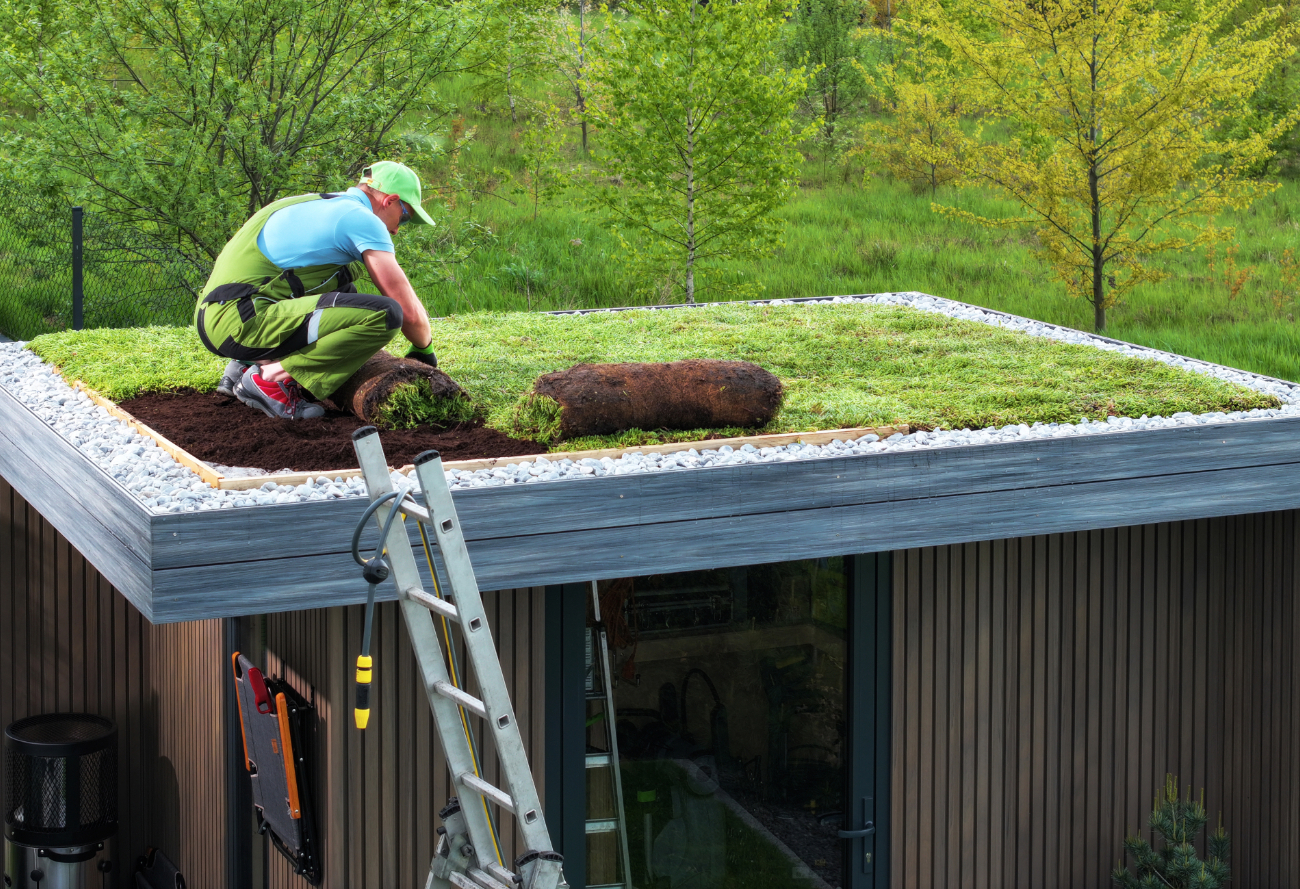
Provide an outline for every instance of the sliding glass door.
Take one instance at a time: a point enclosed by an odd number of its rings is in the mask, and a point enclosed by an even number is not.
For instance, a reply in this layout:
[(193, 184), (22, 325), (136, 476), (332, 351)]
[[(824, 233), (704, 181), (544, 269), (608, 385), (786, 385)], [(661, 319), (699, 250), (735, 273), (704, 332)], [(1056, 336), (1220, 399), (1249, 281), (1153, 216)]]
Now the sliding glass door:
[[(590, 586), (571, 585), (555, 595), (570, 612), (566, 646), (575, 644), (580, 590), (585, 591), (582, 678), (575, 693), (577, 660), (568, 649), (567, 705), (547, 709), (576, 719), (574, 693), (582, 695), (582, 725), (569, 725), (567, 745), (582, 744), (582, 776), (571, 775), (580, 761), (566, 749), (565, 788), (578, 776), (586, 789), (580, 815), (571, 794), (563, 815), (568, 847), (582, 843), (581, 865), (573, 861), (577, 848), (562, 848), (571, 882), (583, 871), (583, 885), (655, 889), (864, 889), (882, 872), (878, 848), (884, 834), (877, 771), (883, 760), (877, 747), (887, 686), (878, 676), (878, 559), (825, 559), (603, 581), (597, 586), (613, 684), (607, 695)], [(872, 580), (871, 601), (854, 597), (866, 571)]]

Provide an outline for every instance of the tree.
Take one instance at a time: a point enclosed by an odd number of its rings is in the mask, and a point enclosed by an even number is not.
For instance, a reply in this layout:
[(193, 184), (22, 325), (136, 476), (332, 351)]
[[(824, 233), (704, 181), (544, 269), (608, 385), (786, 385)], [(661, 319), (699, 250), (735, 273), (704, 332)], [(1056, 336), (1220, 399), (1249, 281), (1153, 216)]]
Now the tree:
[(946, 49), (972, 100), (987, 122), (984, 132), (930, 148), (928, 157), (957, 167), (974, 182), (988, 185), (1022, 205), (1022, 216), (988, 219), (954, 207), (935, 207), (953, 216), (989, 226), (1033, 226), (1048, 263), (1073, 292), (1084, 295), (1093, 306), (1095, 329), (1104, 331), (1107, 311), (1135, 284), (1164, 277), (1149, 261), (1159, 254), (1231, 236), (1231, 230), (1214, 230), (1209, 221), (1225, 207), (1242, 208), (1277, 186), (1249, 178), (1273, 152), (1269, 145), (1300, 118), (1300, 109), (1292, 109), (1248, 133), (1233, 135), (1231, 124), (1252, 112), (1250, 99), (1271, 70), (1288, 55), (1294, 27), (1278, 27), (1280, 11), (1267, 8), (1234, 27), (1227, 22), (1242, 0), (1197, 0), (1191, 21), (1164, 11), (1146, 0), (922, 0), (926, 23), (921, 32)]
[(888, 116), (870, 122), (863, 127), (863, 149), (885, 166), (895, 178), (908, 184), (916, 192), (928, 192), (933, 200), (940, 187), (959, 183), (961, 175), (960, 164), (946, 160), (947, 150), (960, 142), (962, 137), (958, 111), (954, 111), (951, 104), (929, 84), (902, 82), (892, 96), (882, 103)]
[(1161, 848), (1157, 849), (1139, 835), (1129, 835), (1124, 841), (1124, 847), (1133, 860), (1136, 873), (1131, 873), (1121, 863), (1112, 874), (1112, 881), (1124, 889), (1218, 889), (1229, 880), (1230, 841), (1221, 824), (1208, 838), (1208, 855), (1205, 861), (1198, 859), (1194, 843), (1208, 820), (1203, 802), (1192, 799), (1189, 791), (1187, 798), (1181, 798), (1174, 775), (1167, 775), (1164, 788), (1156, 794), (1155, 803), (1148, 824), (1163, 841)]
[(527, 129), (522, 138), (520, 157), (524, 170), (524, 180), (516, 185), (515, 190), (526, 195), (533, 206), (532, 220), (536, 220), (542, 202), (562, 194), (568, 187), (572, 178), (571, 171), (561, 167), (561, 161), (566, 125), (560, 111), (554, 104), (540, 107), (532, 126)]
[(864, 94), (866, 83), (861, 66), (862, 43), (857, 34), (860, 22), (870, 7), (859, 0), (799, 0), (786, 31), (785, 58), (789, 66), (807, 66), (810, 72), (806, 96), (821, 121), (821, 135), (833, 153), (839, 119)]
[[(65, 20), (73, 15), (73, 8), (60, 0), (0, 0), (0, 52), (16, 53), (26, 60), (29, 75), (36, 79), (45, 78), (47, 71), (47, 57), (58, 45), (60, 33), (65, 29)], [(0, 80), (0, 108), (21, 113), (30, 113), (30, 95), (8, 77)]]
[(776, 59), (778, 20), (764, 0), (700, 3), (695, 0), (630, 0), (628, 22), (615, 26), (592, 65), (589, 115), (601, 135), (598, 159), (604, 173), (617, 183), (596, 191), (597, 200), (612, 214), (620, 228), (639, 231), (649, 245), (643, 258), (659, 267), (679, 270), (680, 280), (673, 283), (689, 303), (695, 301), (698, 267), (715, 260), (764, 254), (779, 242), (780, 227), (772, 214), (790, 192), (800, 158), (796, 146), (804, 134), (795, 130), (791, 116), (807, 84), (801, 70), (787, 71)]
[(592, 13), (586, 0), (575, 0), (576, 17), (566, 10), (562, 12), (562, 25), (556, 34), (554, 58), (557, 64), (557, 71), (568, 84), (574, 96), (573, 108), (580, 127), (582, 153), (584, 158), (589, 155), (589, 124), (587, 112), (587, 99), (589, 58), (594, 51), (598, 51), (600, 43), (608, 33), (608, 7), (601, 3), (596, 11), (600, 14), (600, 23), (593, 26)]
[[(31, 120), (5, 134), (10, 154), (36, 174), (43, 171), (75, 184), (91, 205), (119, 221), (169, 235), (194, 258), (215, 257), (232, 231), (257, 209), (286, 194), (340, 187), (375, 157), (401, 157), (418, 163), (437, 152), (433, 130), (440, 108), (431, 100), (431, 82), (451, 69), (478, 26), (473, 5), (418, 0), (381, 4), (350, 0), (322, 3), (315, 0), (89, 0), (83, 7), (66, 7), (57, 46), (44, 45), (44, 67), (37, 72), (28, 43), (11, 42), (0, 53), (0, 71), (36, 110)], [(0, 31), (24, 11), (14, 0), (0, 0)]]
[(517, 110), (521, 80), (525, 82), (555, 65), (554, 51), (557, 20), (553, 3), (548, 0), (495, 0), (490, 7), (478, 48), (481, 58), (479, 65), (479, 94), (485, 97), (505, 96), (513, 124), (518, 122)]
[(862, 151), (887, 168), (895, 178), (908, 184), (916, 192), (928, 191), (933, 199), (940, 187), (957, 184), (961, 178), (961, 164), (950, 161), (949, 154), (960, 154), (964, 142), (961, 121), (963, 109), (962, 78), (956, 76), (946, 58), (919, 31), (914, 21), (904, 16), (885, 36), (889, 60), (878, 65), (875, 73), (864, 75), (884, 114), (869, 119), (862, 127)]

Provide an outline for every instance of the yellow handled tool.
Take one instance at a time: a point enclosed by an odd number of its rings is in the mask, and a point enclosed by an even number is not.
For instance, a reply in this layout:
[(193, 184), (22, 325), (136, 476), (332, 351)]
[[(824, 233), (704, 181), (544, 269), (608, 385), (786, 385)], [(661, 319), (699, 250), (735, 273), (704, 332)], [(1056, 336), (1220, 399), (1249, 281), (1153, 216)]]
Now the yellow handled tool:
[[(370, 690), (373, 674), (373, 661), (370, 654), (376, 587), (390, 576), (390, 567), (383, 557), (385, 542), (392, 527), (400, 513), (400, 500), (407, 495), (402, 491), (392, 491), (378, 498), (367, 507), (356, 527), (352, 540), (352, 554), (355, 561), (362, 566), (363, 576), (368, 585), (368, 593), (361, 653), (357, 658), (356, 681), (356, 698), (354, 715), (357, 728), (363, 730), (367, 727), (370, 713)], [(394, 503), (383, 525), (374, 556), (365, 560), (360, 553), (360, 535), (367, 521), (382, 504), (395, 500), (399, 502)]]
[(356, 683), (355, 721), (358, 728), (364, 730), (367, 726), (370, 713), (369, 701), (372, 670), (372, 658), (367, 655), (359, 655), (357, 659)]

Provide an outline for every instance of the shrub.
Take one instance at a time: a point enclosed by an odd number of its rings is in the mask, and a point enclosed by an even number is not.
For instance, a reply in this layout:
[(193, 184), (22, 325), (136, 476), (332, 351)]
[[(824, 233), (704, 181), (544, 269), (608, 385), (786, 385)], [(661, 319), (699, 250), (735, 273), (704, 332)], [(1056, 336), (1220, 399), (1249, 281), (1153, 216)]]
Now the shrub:
[(1135, 874), (1120, 864), (1112, 874), (1113, 883), (1126, 889), (1217, 889), (1229, 880), (1230, 843), (1222, 824), (1208, 838), (1208, 858), (1201, 861), (1193, 843), (1208, 821), (1202, 800), (1193, 799), (1189, 790), (1186, 798), (1180, 797), (1175, 776), (1167, 774), (1163, 792), (1158, 792), (1148, 824), (1164, 843), (1159, 849), (1137, 834), (1125, 837), (1124, 848), (1133, 859)]

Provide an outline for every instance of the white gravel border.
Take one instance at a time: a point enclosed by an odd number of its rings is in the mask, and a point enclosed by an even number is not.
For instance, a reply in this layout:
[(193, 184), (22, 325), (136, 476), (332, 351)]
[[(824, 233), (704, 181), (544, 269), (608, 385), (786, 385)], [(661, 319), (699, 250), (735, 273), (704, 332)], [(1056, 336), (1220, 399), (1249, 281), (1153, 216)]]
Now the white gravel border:
[[(789, 300), (759, 300), (751, 304), (832, 306), (853, 303), (905, 306), (1037, 336), (1164, 363), (1275, 395), (1284, 403), (1280, 409), (1194, 415), (1185, 411), (1169, 417), (1108, 418), (1106, 422), (1086, 421), (1076, 424), (1023, 424), (977, 430), (941, 430), (894, 435), (882, 442), (875, 435), (818, 446), (798, 444), (759, 448), (749, 445), (663, 454), (628, 453), (616, 458), (553, 461), (543, 456), (490, 469), (446, 472), (453, 490), (754, 463), (771, 463), (924, 449), (1099, 434), (1300, 415), (1300, 385), (916, 292), (902, 292)], [(139, 435), (69, 385), (21, 343), (0, 343), (0, 385), (157, 514), (359, 497), (365, 496), (364, 480), (320, 477), (294, 487), (270, 481), (251, 491), (214, 490), (146, 437)], [(560, 324), (564, 317), (611, 309), (551, 313)], [(394, 481), (413, 488), (414, 480), (394, 471)], [(691, 307), (663, 306), (648, 309), (689, 311)]]

